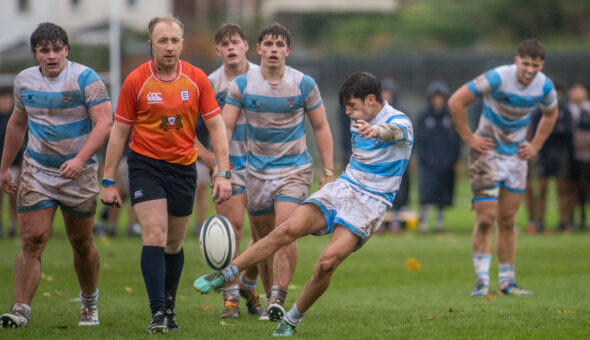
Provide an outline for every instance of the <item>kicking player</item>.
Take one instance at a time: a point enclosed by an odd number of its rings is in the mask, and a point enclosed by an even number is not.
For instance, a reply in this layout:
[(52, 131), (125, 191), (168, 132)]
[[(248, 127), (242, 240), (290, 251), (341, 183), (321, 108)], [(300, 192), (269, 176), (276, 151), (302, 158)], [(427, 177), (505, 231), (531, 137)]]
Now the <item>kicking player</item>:
[(318, 259), (313, 276), (307, 283), (292, 309), (286, 314), (274, 332), (274, 336), (289, 336), (295, 334), (295, 328), (312, 305), (328, 288), (332, 274), (345, 258), (364, 244), (381, 224), (387, 210), (391, 207), (410, 156), (413, 140), (413, 128), (409, 118), (383, 101), (379, 81), (369, 73), (360, 72), (352, 75), (344, 83), (339, 94), (340, 102), (346, 113), (352, 120), (352, 157), (343, 175), (334, 182), (326, 184), (295, 210), (286, 221), (235, 259), (229, 267), (198, 278), (195, 282), (196, 289), (204, 293), (220, 287), (231, 281), (239, 271), (273, 254), (277, 249), (301, 237), (311, 234), (318, 235), (333, 234), (330, 241)]
[(11, 178), (10, 167), (23, 141), (27, 129), (29, 138), (22, 166), (17, 202), (17, 210), (21, 236), (21, 250), (16, 260), (15, 269), (14, 305), (9, 313), (0, 316), (0, 326), (16, 328), (27, 327), (31, 316), (31, 303), (41, 277), (41, 257), (48, 240), (54, 215), (59, 205), (64, 219), (66, 233), (73, 249), (74, 267), (80, 286), (81, 312), (78, 325), (98, 325), (98, 287), (99, 255), (94, 245), (92, 232), (98, 190), (97, 173), (98, 165), (95, 154), (107, 139), (112, 124), (111, 105), (106, 86), (94, 70), (68, 60), (70, 46), (67, 33), (59, 26), (47, 22), (39, 25), (30, 37), (31, 49), (39, 65), (22, 71), (14, 80), (14, 95), (15, 107), (8, 124), (0, 169), (0, 180), (3, 190), (12, 195), (16, 190), (16, 185)]
[[(476, 220), (472, 238), (474, 267), (477, 277), (477, 284), (471, 296), (484, 296), (488, 294), (490, 280), (489, 269), (491, 260), (492, 232), (495, 223), (498, 224), (497, 248), (499, 267), (499, 286), (501, 294), (512, 295), (531, 295), (531, 291), (522, 289), (515, 281), (515, 263), (516, 247), (515, 218), (526, 186), (527, 160), (536, 155), (551, 132), (557, 116), (557, 102), (556, 93), (552, 81), (542, 72), (545, 56), (544, 48), (538, 40), (528, 39), (518, 45), (518, 54), (514, 59), (514, 64), (501, 66), (488, 71), (459, 88), (448, 101), (456, 131), (471, 150), (468, 161)], [(479, 97), (483, 97), (483, 109), (478, 128), (475, 132), (471, 132), (467, 123), (466, 107), (475, 101)], [(541, 107), (543, 114), (533, 138), (530, 142), (526, 141), (527, 127), (530, 121), (530, 114), (537, 106)]]
[[(216, 53), (224, 64), (208, 76), (219, 104), (223, 109), (229, 85), (234, 78), (258, 67), (247, 60), (246, 55), (249, 46), (241, 27), (232, 23), (225, 23), (218, 28), (214, 34), (214, 40), (216, 44)], [(229, 147), (229, 160), (234, 165), (231, 173), (232, 195), (230, 199), (216, 205), (216, 212), (221, 215), (226, 216), (233, 227), (237, 245), (235, 255), (238, 256), (240, 252), (239, 246), (243, 230), (246, 204), (245, 169), (247, 152), (246, 139), (246, 119), (244, 114), (240, 113), (233, 132)], [(224, 309), (221, 314), (220, 318), (235, 318), (239, 316), (239, 309), (238, 305), (240, 295), (246, 299), (249, 314), (262, 316), (265, 310), (260, 303), (257, 291), (258, 270), (256, 266), (251, 266), (238, 278), (224, 288)], [(207, 150), (199, 146), (199, 156), (212, 170), (215, 166), (213, 154)], [(254, 228), (251, 228), (253, 240), (257, 239)]]
[[(323, 165), (324, 170), (320, 180), (320, 186), (333, 181), (333, 142), (319, 90), (312, 78), (286, 65), (285, 61), (291, 51), (290, 33), (284, 26), (275, 23), (264, 27), (258, 36), (257, 52), (261, 57), (260, 67), (235, 78), (230, 84), (223, 112), (223, 116), (228, 135), (232, 137), (242, 109), (247, 121), (246, 191), (247, 195), (247, 209), (256, 232), (262, 237), (286, 220), (291, 213), (308, 197), (313, 179), (312, 159), (307, 149), (304, 127), (305, 115), (309, 117)], [(296, 242), (292, 242), (279, 250), (265, 262), (269, 273), (263, 273), (262, 278), (272, 278), (272, 286), (267, 311), (269, 319), (275, 321), (280, 320), (285, 312), (283, 305), (287, 294), (287, 288), (296, 266), (297, 258)]]
[(219, 196), (218, 203), (227, 199), (231, 196), (231, 184), (225, 177), (229, 177), (228, 145), (224, 127), (211, 85), (203, 71), (179, 58), (183, 45), (183, 24), (176, 17), (155, 17), (148, 23), (149, 43), (153, 58), (130, 73), (123, 85), (107, 150), (100, 197), (103, 202), (117, 206), (122, 201), (113, 181), (130, 129), (132, 133), (129, 142), (130, 151), (127, 157), (131, 203), (141, 226), (143, 246), (141, 256), (141, 267), (150, 303), (152, 320), (148, 327), (149, 333), (165, 333), (169, 330), (179, 330), (174, 311), (176, 293), (184, 262), (183, 243), (189, 218), (192, 213), (196, 184), (196, 172), (195, 163), (198, 153), (195, 147), (195, 125), (198, 115), (202, 116), (212, 136), (212, 142), (220, 172), (213, 188), (213, 193)]

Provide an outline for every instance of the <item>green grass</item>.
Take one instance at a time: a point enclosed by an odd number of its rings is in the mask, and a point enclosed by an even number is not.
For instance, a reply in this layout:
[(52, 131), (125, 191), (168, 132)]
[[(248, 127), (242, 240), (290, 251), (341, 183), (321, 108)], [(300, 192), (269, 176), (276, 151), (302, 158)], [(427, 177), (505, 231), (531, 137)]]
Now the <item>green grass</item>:
[[(360, 250), (349, 257), (334, 274), (331, 286), (310, 310), (297, 330), (297, 338), (340, 339), (408, 338), (483, 339), (499, 338), (520, 339), (590, 338), (590, 272), (589, 257), (590, 233), (543, 235), (518, 235), (517, 281), (535, 294), (529, 297), (506, 297), (493, 294), (491, 299), (471, 298), (469, 294), (475, 282), (472, 266), (470, 232), (475, 216), (469, 209), (469, 196), (461, 182), (455, 207), (447, 213), (446, 233), (438, 235), (422, 235), (412, 232), (377, 234)], [(54, 231), (43, 256), (42, 270), (44, 274), (33, 302), (32, 322), (28, 329), (18, 330), (0, 329), (0, 338), (109, 338), (152, 338), (146, 333), (150, 317), (148, 302), (139, 264), (141, 240), (122, 237), (95, 240), (101, 256), (100, 289), (100, 327), (78, 328), (79, 302), (75, 301), (79, 288), (72, 266), (71, 250), (58, 217)], [(252, 339), (269, 338), (276, 324), (258, 321), (246, 313), (245, 305), (241, 304), (243, 314), (238, 319), (221, 321), (218, 317), (222, 309), (222, 298), (220, 294), (199, 295), (192, 289), (192, 282), (197, 276), (209, 271), (200, 255), (197, 238), (187, 237), (185, 244), (185, 266), (178, 293), (177, 312), (182, 331), (165, 337), (193, 339)], [(329, 238), (309, 236), (299, 241), (299, 261), (286, 303), (290, 308), (313, 271), (316, 260)], [(0, 259), (0, 312), (8, 311), (13, 297), (13, 266), (20, 244), (18, 240), (0, 239), (0, 247), (4, 256)], [(405, 260), (414, 256), (423, 266), (418, 272), (407, 271)], [(497, 285), (497, 263), (494, 258), (492, 265), (492, 289)], [(526, 216), (520, 214), (518, 223), (526, 223)]]

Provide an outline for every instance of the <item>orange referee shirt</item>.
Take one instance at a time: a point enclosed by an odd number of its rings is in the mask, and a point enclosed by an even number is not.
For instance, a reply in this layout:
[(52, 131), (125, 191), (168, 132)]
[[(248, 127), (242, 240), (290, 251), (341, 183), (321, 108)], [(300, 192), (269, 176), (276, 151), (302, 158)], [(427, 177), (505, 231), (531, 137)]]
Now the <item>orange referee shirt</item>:
[(195, 138), (195, 126), (199, 112), (205, 121), (219, 114), (221, 110), (215, 98), (214, 92), (206, 75), (203, 71), (187, 62), (179, 60), (177, 77), (171, 81), (163, 81), (157, 77), (153, 61), (147, 62), (136, 69), (129, 74), (123, 84), (115, 115), (116, 120), (126, 124), (133, 125), (129, 143), (130, 148), (141, 155), (175, 164), (188, 165), (196, 161), (198, 152), (194, 146)]

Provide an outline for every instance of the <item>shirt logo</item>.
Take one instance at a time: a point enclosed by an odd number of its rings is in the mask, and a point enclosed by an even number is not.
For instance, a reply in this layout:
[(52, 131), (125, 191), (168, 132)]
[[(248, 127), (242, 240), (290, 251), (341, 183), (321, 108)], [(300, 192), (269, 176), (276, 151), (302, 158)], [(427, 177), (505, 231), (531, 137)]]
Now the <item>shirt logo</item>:
[(184, 90), (180, 92), (181, 97), (182, 101), (188, 101), (189, 99), (189, 92), (188, 90)]
[(72, 99), (71, 100), (70, 94), (64, 93), (62, 95), (62, 100), (63, 104), (64, 104), (68, 105), (67, 104), (71, 103)]
[(146, 97), (148, 102), (148, 104), (159, 103), (163, 103), (163, 100), (161, 96), (163, 94), (159, 92), (149, 92)]
[(183, 127), (182, 121), (182, 117), (181, 115), (178, 115), (174, 116), (162, 116), (161, 119), (161, 123), (159, 127), (159, 128), (165, 130), (163, 131), (167, 131), (171, 129), (175, 129), (177, 130)]
[(293, 108), (295, 104), (295, 99), (293, 98), (289, 98), (288, 101), (288, 106), (289, 108)]

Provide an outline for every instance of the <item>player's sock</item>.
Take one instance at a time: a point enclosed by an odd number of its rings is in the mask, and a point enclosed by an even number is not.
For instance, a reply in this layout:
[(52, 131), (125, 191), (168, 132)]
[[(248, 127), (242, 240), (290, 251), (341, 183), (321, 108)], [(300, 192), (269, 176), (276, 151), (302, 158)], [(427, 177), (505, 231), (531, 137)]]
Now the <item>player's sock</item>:
[(430, 205), (428, 204), (424, 204), (426, 205), (423, 205), (421, 210), (420, 212), (419, 219), (420, 223), (419, 224), (419, 228), (421, 232), (427, 232), (429, 228), (428, 217), (430, 209)]
[(234, 264), (230, 264), (229, 266), (224, 269), (221, 270), (222, 275), (223, 275), (226, 282), (230, 282), (233, 281), (238, 272), (237, 266)]
[(515, 275), (514, 264), (507, 263), (509, 264), (499, 264), (499, 283), (500, 289), (503, 289), (507, 287), (510, 283), (515, 282)]
[(143, 246), (141, 257), (141, 267), (148, 296), (150, 303), (150, 308), (153, 314), (160, 310), (165, 310), (165, 283), (166, 269), (164, 247), (152, 246)]
[(303, 317), (306, 313), (300, 313), (298, 309), (297, 310), (297, 305), (295, 304), (288, 313), (287, 312), (283, 318), (284, 322), (285, 321), (291, 325), (296, 327), (301, 322)]
[(164, 253), (165, 261), (165, 287), (166, 307), (173, 310), (175, 305), (175, 300), (176, 294), (184, 263), (184, 253), (182, 247), (181, 250), (176, 254), (172, 254)]
[(80, 297), (81, 303), (83, 307), (92, 307), (97, 306), (98, 303), (99, 293), (98, 287), (95, 292), (91, 294), (87, 295), (82, 291), (80, 291)]
[(253, 279), (253, 280), (247, 277), (246, 276), (244, 271), (240, 276), (240, 281), (242, 285), (242, 287), (246, 290), (253, 290), (257, 289), (257, 279)]
[(477, 281), (487, 283), (485, 284), (489, 286), (490, 279), (489, 274), (489, 270), (492, 256), (491, 254), (479, 253), (473, 253), (473, 261), (474, 267), (477, 277)]
[(232, 300), (239, 299), (239, 285), (237, 284), (233, 284), (225, 287), (223, 291), (224, 300)]

